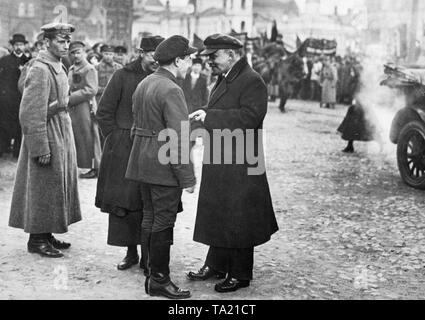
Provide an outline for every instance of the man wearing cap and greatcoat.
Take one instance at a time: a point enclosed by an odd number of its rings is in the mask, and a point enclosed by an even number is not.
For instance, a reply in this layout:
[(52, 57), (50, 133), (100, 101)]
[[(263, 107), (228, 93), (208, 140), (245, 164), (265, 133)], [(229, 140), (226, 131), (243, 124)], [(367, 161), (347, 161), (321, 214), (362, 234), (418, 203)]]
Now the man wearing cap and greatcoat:
[(97, 71), (98, 75), (98, 91), (96, 95), (96, 100), (99, 104), (100, 99), (103, 94), (106, 87), (114, 72), (122, 68), (122, 65), (114, 61), (114, 47), (106, 44), (101, 47), (100, 51), (102, 56), (100, 63), (95, 67)]
[(77, 152), (77, 164), (80, 169), (88, 169), (88, 171), (80, 175), (80, 178), (87, 179), (97, 178), (100, 163), (101, 153), (101, 149), (100, 136), (98, 126), (95, 120), (95, 116), (97, 109), (97, 103), (95, 97), (98, 90), (98, 76), (95, 67), (86, 60), (85, 45), (79, 41), (71, 42), (70, 49), (70, 57), (73, 62), (68, 76), (70, 87), (69, 110), (72, 122)]
[[(135, 135), (126, 173), (126, 178), (140, 182), (143, 205), (142, 234), (142, 244), (143, 256), (147, 257), (148, 271), (145, 283), (146, 293), (152, 296), (163, 296), (173, 299), (184, 299), (190, 297), (190, 291), (179, 289), (170, 279), (170, 248), (173, 242), (173, 232), (183, 188), (193, 193), (196, 182), (192, 166), (189, 160), (189, 141), (182, 135), (182, 127), (186, 124), (189, 131), (188, 112), (183, 92), (177, 83), (177, 78), (184, 78), (191, 63), (190, 55), (198, 50), (189, 46), (189, 42), (186, 38), (179, 36), (173, 36), (160, 43), (155, 52), (154, 59), (161, 65), (154, 73), (143, 80), (137, 88), (133, 96), (133, 104), (134, 122), (133, 131)], [(166, 135), (170, 139), (169, 144), (160, 137)]]
[[(132, 97), (137, 85), (146, 77), (157, 69), (157, 64), (153, 58), (153, 53), (163, 38), (159, 36), (142, 38), (139, 58), (127, 65), (122, 69), (115, 72), (107, 85), (101, 98), (96, 116), (102, 133), (106, 140), (103, 150), (98, 179), (95, 205), (103, 211), (109, 214), (109, 223), (107, 243), (112, 246), (127, 247), (127, 253), (124, 259), (116, 266), (120, 270), (125, 270), (140, 262), (136, 246), (141, 243), (141, 226), (143, 211), (143, 203), (141, 197), (140, 183), (124, 179), (132, 144), (130, 133), (133, 124)], [(145, 269), (144, 259), (143, 254), (140, 263), (140, 267)]]
[[(206, 49), (201, 53), (209, 56), (213, 74), (219, 76), (219, 80), (212, 91), (207, 109), (197, 111), (191, 115), (192, 119), (201, 121), (209, 134), (211, 142), (209, 152), (204, 152), (204, 161), (194, 233), (194, 240), (210, 246), (204, 266), (197, 272), (190, 272), (187, 277), (193, 281), (227, 277), (223, 282), (216, 284), (215, 290), (219, 292), (230, 292), (249, 286), (253, 276), (254, 248), (267, 242), (278, 229), (265, 170), (261, 131), (267, 110), (267, 88), (260, 75), (251, 68), (241, 52), (242, 42), (228, 35), (216, 34), (206, 38), (204, 42)], [(217, 151), (214, 146), (217, 139), (222, 139), (221, 135), (225, 141)], [(220, 135), (214, 134), (212, 130), (222, 132)]]
[(19, 107), (22, 97), (21, 93), (18, 89), (18, 82), (23, 66), (31, 59), (25, 55), (25, 45), (27, 42), (24, 35), (20, 34), (14, 34), (10, 43), (13, 47), (13, 51), (10, 55), (5, 56), (0, 59), (0, 144), (0, 158), (3, 152), (7, 152), (13, 138), (14, 142), (13, 147), (13, 155), (16, 159), (19, 154), (22, 139), (21, 128), (19, 124)]
[(22, 149), (19, 157), (10, 213), (9, 226), (22, 229), (29, 234), (28, 251), (47, 257), (56, 258), (64, 256), (60, 250), (69, 248), (70, 244), (57, 240), (52, 233), (62, 234), (68, 232), (68, 226), (81, 220), (81, 215), (77, 182), (77, 166), (75, 145), (70, 116), (67, 111), (67, 107), (69, 96), (69, 89), (67, 75), (61, 62), (61, 57), (66, 56), (69, 48), (70, 36), (74, 29), (70, 24), (53, 23), (42, 27), (48, 50), (41, 51), (29, 70), (25, 82), (19, 116), (23, 134)]

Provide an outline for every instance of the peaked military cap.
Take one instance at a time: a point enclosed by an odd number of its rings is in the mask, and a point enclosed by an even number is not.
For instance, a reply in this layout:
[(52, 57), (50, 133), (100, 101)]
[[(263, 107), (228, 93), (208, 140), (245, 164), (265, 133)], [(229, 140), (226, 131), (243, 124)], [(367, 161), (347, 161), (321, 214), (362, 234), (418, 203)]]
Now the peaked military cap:
[(115, 47), (111, 45), (110, 45), (105, 44), (101, 46), (100, 51), (101, 52), (115, 52)]
[(157, 47), (164, 39), (163, 37), (159, 36), (150, 36), (146, 37), (143, 37), (141, 41), (140, 48), (138, 48), (144, 51), (155, 51)]
[(45, 34), (62, 36), (63, 37), (70, 38), (71, 34), (75, 31), (75, 27), (73, 25), (66, 23), (53, 22), (45, 25), (41, 27), (41, 29), (44, 33)]
[(123, 46), (116, 46), (114, 52), (120, 54), (126, 54), (127, 52), (127, 48)]
[(209, 55), (215, 52), (220, 49), (239, 49), (243, 47), (243, 46), (242, 42), (234, 37), (224, 34), (214, 34), (209, 36), (204, 40), (204, 43), (205, 49), (199, 54), (204, 55)]
[(72, 43), (71, 41), (69, 48), (69, 52), (73, 52), (74, 50), (82, 48), (83, 49), (85, 48), (85, 44), (83, 42), (79, 41), (73, 41)]
[(197, 49), (189, 45), (189, 40), (182, 36), (174, 35), (161, 42), (158, 46), (155, 51), (154, 58), (157, 61), (164, 62), (169, 61), (175, 58), (190, 55), (198, 51)]

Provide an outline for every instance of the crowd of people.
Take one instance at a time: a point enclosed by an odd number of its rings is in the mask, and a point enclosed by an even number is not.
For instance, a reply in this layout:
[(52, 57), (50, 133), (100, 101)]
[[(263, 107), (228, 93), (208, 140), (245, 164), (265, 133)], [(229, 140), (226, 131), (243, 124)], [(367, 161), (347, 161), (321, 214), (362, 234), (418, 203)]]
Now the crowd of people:
[[(222, 34), (215, 34), (205, 38), (203, 51), (190, 47), (188, 39), (177, 35), (165, 39), (158, 35), (143, 38), (133, 59), (121, 54), (122, 50), (107, 44), (88, 49), (82, 41), (71, 41), (75, 26), (63, 23), (52, 23), (42, 27), (40, 46), (28, 55), (28, 43), (23, 35), (14, 35), (11, 43), (13, 50), (0, 60), (2, 122), (0, 126), (3, 152), (8, 152), (11, 145), (18, 160), (9, 221), (9, 226), (22, 229), (29, 234), (27, 251), (49, 258), (61, 258), (71, 244), (58, 239), (52, 234), (65, 234), (70, 225), (82, 220), (78, 186), (78, 172), (80, 179), (98, 178), (94, 205), (109, 215), (107, 244), (127, 248), (126, 256), (116, 267), (123, 271), (137, 264), (144, 270), (146, 294), (176, 299), (187, 299), (192, 293), (175, 285), (171, 279), (170, 254), (177, 213), (184, 210), (181, 198), (183, 190), (193, 194), (196, 182), (192, 161), (187, 161), (195, 137), (184, 147), (183, 129), (186, 123), (193, 131), (202, 127), (202, 135), (214, 136), (217, 131), (223, 131), (221, 138), (232, 139), (233, 133), (225, 129), (242, 129), (242, 139), (253, 144), (246, 152), (252, 151), (259, 159), (263, 159), (261, 127), (267, 111), (267, 88), (260, 75), (253, 70), (244, 55), (243, 44), (236, 38)], [(224, 145), (218, 151), (212, 142), (209, 155), (215, 160), (204, 162), (193, 240), (209, 246), (208, 254), (200, 270), (187, 273), (187, 278), (192, 281), (223, 279), (214, 287), (217, 292), (232, 292), (249, 286), (253, 277), (254, 247), (266, 243), (278, 229), (265, 170), (250, 174), (255, 167), (248, 155), (235, 155), (239, 148), (230, 150)], [(179, 144), (161, 156), (162, 150), (175, 136)], [(216, 162), (223, 156), (232, 159), (232, 164)], [(247, 131), (253, 131), (255, 136), (252, 141), (247, 138)], [(3, 117), (4, 111), (10, 112), (10, 117)], [(164, 131), (169, 135), (163, 140)]]

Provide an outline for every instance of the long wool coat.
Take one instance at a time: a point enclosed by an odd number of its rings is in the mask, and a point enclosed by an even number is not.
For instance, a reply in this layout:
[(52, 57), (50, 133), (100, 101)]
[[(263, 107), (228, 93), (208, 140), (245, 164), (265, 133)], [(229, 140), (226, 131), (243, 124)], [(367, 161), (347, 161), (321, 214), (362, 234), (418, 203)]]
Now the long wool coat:
[[(12, 200), (9, 226), (23, 229), (28, 233), (64, 233), (68, 231), (68, 226), (81, 220), (81, 215), (77, 181), (77, 170), (76, 153), (70, 115), (65, 112), (58, 113), (48, 120), (46, 115), (54, 109), (48, 105), (57, 100), (59, 107), (65, 107), (68, 102), (68, 94), (69, 90), (67, 76), (60, 61), (46, 51), (42, 51), (28, 73), (25, 83), (19, 116), (23, 132), (23, 140), (18, 165)], [(51, 165), (41, 168), (36, 162), (36, 157), (51, 153)]]
[(71, 116), (77, 152), (77, 159), (78, 167), (84, 169), (99, 168), (101, 153), (100, 137), (97, 123), (94, 120), (94, 114), (96, 113), (97, 105), (95, 98), (98, 90), (98, 76), (95, 67), (86, 61), (77, 66), (73, 65), (70, 69), (69, 76), (70, 91), (71, 93), (69, 98), (70, 116)]
[[(249, 165), (247, 157), (243, 154), (242, 163), (236, 162), (235, 142), (233, 143), (231, 156), (232, 164), (223, 164), (224, 143), (221, 147), (221, 156), (214, 152), (214, 143), (210, 143), (209, 154), (208, 147), (205, 140), (204, 160), (194, 235), (194, 241), (221, 248), (248, 248), (260, 245), (268, 241), (273, 233), (278, 230), (265, 170), (252, 175), (246, 170), (257, 165)], [(264, 156), (262, 146), (259, 142), (263, 138), (258, 134), (267, 111), (267, 88), (261, 77), (248, 64), (243, 57), (232, 69), (226, 78), (220, 81), (212, 91), (204, 124), (211, 138), (213, 136), (213, 129), (241, 130), (243, 139), (247, 136), (247, 129), (252, 129), (255, 142), (250, 148), (250, 152), (258, 153), (260, 157)], [(213, 157), (222, 158), (218, 165), (213, 162)], [(223, 133), (225, 137), (229, 138), (230, 134)]]
[(322, 91), (322, 95), (321, 102), (324, 103), (336, 103), (337, 87), (338, 76), (336, 67), (332, 65), (328, 65), (323, 68), (321, 76)]
[(112, 213), (115, 207), (119, 207), (131, 211), (142, 210), (143, 206), (140, 190), (140, 183), (125, 179), (125, 175), (132, 146), (132, 141), (130, 137), (130, 132), (133, 124), (132, 101), (133, 94), (138, 85), (148, 74), (142, 68), (140, 58), (124, 67), (115, 72), (108, 84), (100, 101), (98, 110), (96, 115), (102, 134), (106, 139), (102, 156), (97, 185), (96, 202), (96, 206), (105, 212)]

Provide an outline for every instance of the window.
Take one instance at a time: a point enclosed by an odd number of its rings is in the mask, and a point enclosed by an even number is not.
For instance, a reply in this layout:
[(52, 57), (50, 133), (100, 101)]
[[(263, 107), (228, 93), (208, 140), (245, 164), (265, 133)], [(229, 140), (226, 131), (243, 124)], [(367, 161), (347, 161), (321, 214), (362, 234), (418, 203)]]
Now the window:
[(246, 0), (241, 0), (241, 7), (244, 11), (246, 8)]
[(227, 5), (227, 0), (223, 0), (223, 8), (226, 9)]
[(233, 9), (234, 1), (235, 0), (230, 0), (230, 9)]
[(18, 16), (21, 17), (25, 17), (26, 14), (25, 9), (25, 5), (24, 3), (20, 3), (18, 9)]
[(28, 4), (27, 15), (29, 17), (35, 17), (35, 8), (33, 3), (29, 3), (31, 4)]
[(245, 32), (245, 21), (242, 21), (241, 24), (241, 31), (242, 33)]

